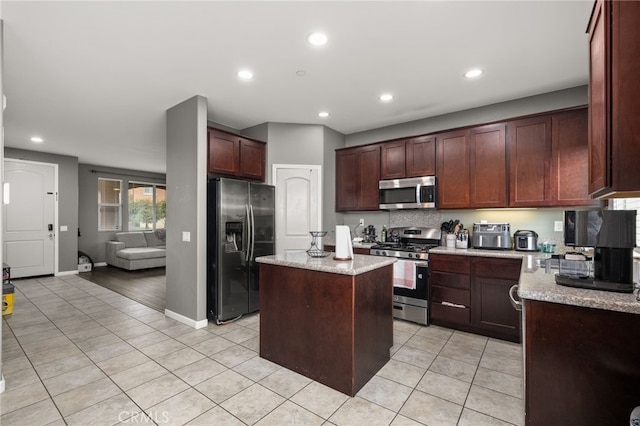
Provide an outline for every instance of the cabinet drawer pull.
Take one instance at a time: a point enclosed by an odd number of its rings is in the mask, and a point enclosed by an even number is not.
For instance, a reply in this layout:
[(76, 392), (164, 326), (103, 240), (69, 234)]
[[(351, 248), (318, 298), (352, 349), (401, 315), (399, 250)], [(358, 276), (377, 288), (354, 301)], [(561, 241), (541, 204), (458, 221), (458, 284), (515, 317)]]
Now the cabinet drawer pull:
[(461, 304), (457, 304), (445, 301), (442, 301), (441, 304), (445, 306), (457, 308), (462, 308), (462, 309), (466, 308), (466, 306)]

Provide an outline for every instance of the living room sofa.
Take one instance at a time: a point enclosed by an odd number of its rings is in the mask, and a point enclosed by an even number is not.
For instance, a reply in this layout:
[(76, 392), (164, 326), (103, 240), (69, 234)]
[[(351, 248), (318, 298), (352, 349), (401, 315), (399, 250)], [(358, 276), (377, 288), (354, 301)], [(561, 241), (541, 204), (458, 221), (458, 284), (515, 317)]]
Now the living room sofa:
[(142, 232), (141, 231), (121, 232), (115, 234), (115, 241), (108, 241), (106, 244), (106, 264), (129, 270), (135, 270), (166, 266), (166, 234), (164, 229), (160, 230)]

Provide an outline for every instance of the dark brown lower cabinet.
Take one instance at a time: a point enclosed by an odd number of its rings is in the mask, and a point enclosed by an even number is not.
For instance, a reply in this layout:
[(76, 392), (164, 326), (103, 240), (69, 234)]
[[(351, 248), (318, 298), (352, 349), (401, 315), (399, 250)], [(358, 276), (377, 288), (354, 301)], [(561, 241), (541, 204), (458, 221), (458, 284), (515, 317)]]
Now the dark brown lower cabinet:
[(508, 290), (513, 284), (518, 284), (522, 260), (516, 259), (437, 254), (429, 254), (431, 274), (430, 319), (433, 324), (516, 342), (521, 341), (521, 317), (519, 312), (514, 309), (509, 300)]
[(640, 315), (538, 301), (525, 300), (525, 378), (526, 426), (580, 425), (584, 426), (629, 425), (631, 411), (640, 404)]
[[(370, 255), (370, 249), (368, 248), (353, 247), (353, 250), (354, 254)], [(325, 244), (324, 246), (324, 250), (328, 251), (335, 252), (335, 245), (329, 245)]]
[(346, 275), (260, 263), (260, 356), (348, 395), (353, 396), (390, 360), (390, 350), (393, 345), (392, 266), (387, 266), (357, 275)]

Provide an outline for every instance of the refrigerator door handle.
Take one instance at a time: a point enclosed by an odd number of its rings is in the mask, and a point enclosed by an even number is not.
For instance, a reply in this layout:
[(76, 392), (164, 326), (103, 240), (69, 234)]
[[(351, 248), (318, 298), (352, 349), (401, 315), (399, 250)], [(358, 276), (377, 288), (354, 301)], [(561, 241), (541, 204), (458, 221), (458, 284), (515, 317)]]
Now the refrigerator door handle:
[(249, 205), (247, 204), (245, 205), (246, 221), (246, 235), (245, 242), (246, 240), (245, 247), (245, 261), (249, 262), (250, 258), (251, 247), (252, 225), (250, 215)]
[(252, 205), (249, 205), (250, 216), (251, 228), (251, 232), (250, 236), (251, 240), (250, 245), (250, 260), (254, 261), (255, 247), (255, 221), (253, 207)]

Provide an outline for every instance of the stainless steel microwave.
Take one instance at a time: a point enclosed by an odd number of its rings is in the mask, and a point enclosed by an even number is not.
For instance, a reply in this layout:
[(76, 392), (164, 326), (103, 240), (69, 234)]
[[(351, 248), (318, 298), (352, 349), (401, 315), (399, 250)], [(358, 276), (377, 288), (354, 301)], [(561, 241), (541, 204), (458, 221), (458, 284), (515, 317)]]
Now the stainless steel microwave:
[(436, 208), (436, 176), (426, 176), (424, 177), (410, 178), (390, 180), (383, 180), (379, 182), (379, 208), (385, 210), (408, 209), (432, 209)]

